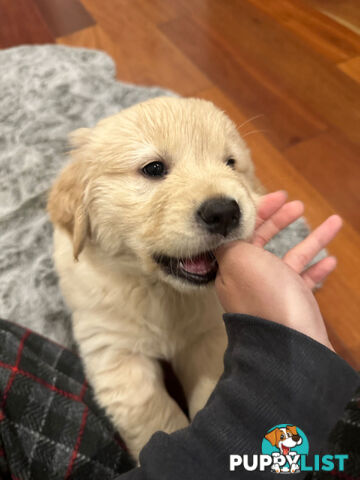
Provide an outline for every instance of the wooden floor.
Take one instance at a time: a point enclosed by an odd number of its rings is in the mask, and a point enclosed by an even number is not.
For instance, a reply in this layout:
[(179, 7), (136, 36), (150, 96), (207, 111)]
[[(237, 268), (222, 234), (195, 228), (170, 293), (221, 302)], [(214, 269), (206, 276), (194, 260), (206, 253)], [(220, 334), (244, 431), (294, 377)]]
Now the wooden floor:
[(304, 200), (308, 221), (313, 227), (333, 213), (339, 213), (344, 218), (344, 229), (330, 247), (330, 252), (338, 257), (339, 265), (337, 270), (316, 295), (337, 351), (355, 367), (360, 369), (360, 161), (360, 2), (355, 0), (106, 0), (10, 0), (0, 0), (0, 47), (4, 48), (24, 43), (55, 43), (101, 49), (110, 54), (117, 63), (117, 79), (147, 85), (160, 85), (174, 90), (185, 96), (196, 96), (212, 100), (233, 118), (251, 148), (259, 177), (268, 189), (286, 189), (291, 197)]

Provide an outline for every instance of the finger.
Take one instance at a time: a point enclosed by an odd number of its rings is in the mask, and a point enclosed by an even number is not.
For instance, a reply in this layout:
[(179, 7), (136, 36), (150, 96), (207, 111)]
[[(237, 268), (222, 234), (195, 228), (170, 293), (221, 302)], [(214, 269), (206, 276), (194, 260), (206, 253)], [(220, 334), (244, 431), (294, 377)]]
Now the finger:
[(307, 269), (301, 276), (307, 285), (310, 289), (314, 289), (317, 284), (324, 281), (329, 274), (336, 268), (337, 263), (337, 259), (332, 256), (323, 259), (318, 262)]
[(289, 202), (284, 205), (258, 228), (255, 230), (252, 242), (254, 245), (262, 247), (266, 245), (274, 236), (287, 226), (299, 218), (304, 213), (304, 204), (296, 199), (295, 201)]
[(214, 254), (218, 264), (217, 281), (224, 285), (223, 276), (224, 271), (225, 272), (225, 278), (228, 271), (234, 272), (234, 263), (244, 258), (249, 258), (249, 254), (248, 249), (253, 247), (249, 243), (242, 241), (233, 241), (222, 245), (214, 250)]
[(237, 252), (236, 255), (241, 255), (242, 250), (245, 246), (246, 249), (246, 246), (247, 242), (237, 240), (235, 241), (228, 242), (225, 244), (221, 245), (214, 250), (214, 254), (220, 266), (224, 258), (224, 257), (229, 255), (229, 253), (236, 252)]
[(260, 199), (260, 203), (257, 209), (257, 213), (256, 224), (255, 228), (257, 228), (266, 220), (272, 215), (286, 202), (287, 198), (287, 193), (283, 190), (279, 191), (273, 192), (264, 196)]
[(309, 235), (309, 236), (289, 251), (283, 258), (284, 262), (286, 263), (298, 273), (301, 273), (306, 266), (338, 233), (342, 226), (342, 220), (340, 216), (336, 215), (332, 215), (313, 231)]

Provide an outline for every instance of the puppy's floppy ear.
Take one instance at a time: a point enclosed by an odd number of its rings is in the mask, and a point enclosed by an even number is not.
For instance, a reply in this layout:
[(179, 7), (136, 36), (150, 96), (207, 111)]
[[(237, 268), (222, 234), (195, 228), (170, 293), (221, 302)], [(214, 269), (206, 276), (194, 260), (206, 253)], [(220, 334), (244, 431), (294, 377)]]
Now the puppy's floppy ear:
[[(86, 239), (90, 234), (90, 224), (88, 214), (84, 202), (84, 194), (87, 183), (85, 174), (87, 168), (85, 160), (79, 155), (75, 161), (66, 166), (54, 184), (50, 192), (48, 203), (48, 212), (53, 223), (60, 226), (68, 231), (72, 236), (74, 258), (77, 260), (85, 244)], [(75, 132), (76, 143), (78, 147), (86, 140), (82, 134), (82, 141), (79, 135)], [(88, 129), (81, 129), (80, 132), (82, 132)]]
[(289, 425), (285, 427), (287, 428), (285, 429), (289, 430), (292, 435), (297, 435), (297, 433), (296, 426), (293, 426)]
[(79, 205), (75, 212), (73, 230), (73, 254), (75, 259), (78, 260), (78, 257), (85, 245), (86, 238), (90, 236), (90, 226), (89, 217), (83, 205)]
[(272, 446), (275, 446), (277, 439), (277, 430), (278, 430), (277, 428), (273, 430), (265, 435), (265, 438), (270, 442)]

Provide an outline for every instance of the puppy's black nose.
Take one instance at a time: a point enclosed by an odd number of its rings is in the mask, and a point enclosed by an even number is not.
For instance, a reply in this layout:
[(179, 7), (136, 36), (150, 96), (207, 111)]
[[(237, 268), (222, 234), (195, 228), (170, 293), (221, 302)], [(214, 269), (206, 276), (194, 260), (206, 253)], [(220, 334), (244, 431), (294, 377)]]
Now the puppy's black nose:
[(235, 200), (228, 198), (218, 197), (216, 198), (212, 198), (204, 202), (197, 211), (197, 217), (199, 222), (211, 233), (223, 235), (225, 237), (233, 230), (238, 227), (241, 214), (238, 204)]

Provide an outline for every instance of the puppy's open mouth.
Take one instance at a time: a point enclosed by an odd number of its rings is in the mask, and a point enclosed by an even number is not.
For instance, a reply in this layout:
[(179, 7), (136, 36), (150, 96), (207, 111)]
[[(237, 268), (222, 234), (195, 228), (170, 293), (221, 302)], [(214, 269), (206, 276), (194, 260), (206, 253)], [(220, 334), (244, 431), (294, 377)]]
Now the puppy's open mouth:
[(289, 451), (290, 451), (290, 447), (285, 447), (287, 446), (282, 445), (282, 451), (283, 455), (286, 455), (284, 456), (288, 455)]
[(154, 255), (154, 259), (162, 268), (166, 273), (173, 276), (194, 284), (203, 285), (215, 280), (218, 268), (218, 264), (214, 255), (212, 252), (204, 252), (193, 257), (185, 258), (180, 258), (170, 257), (163, 255)]

